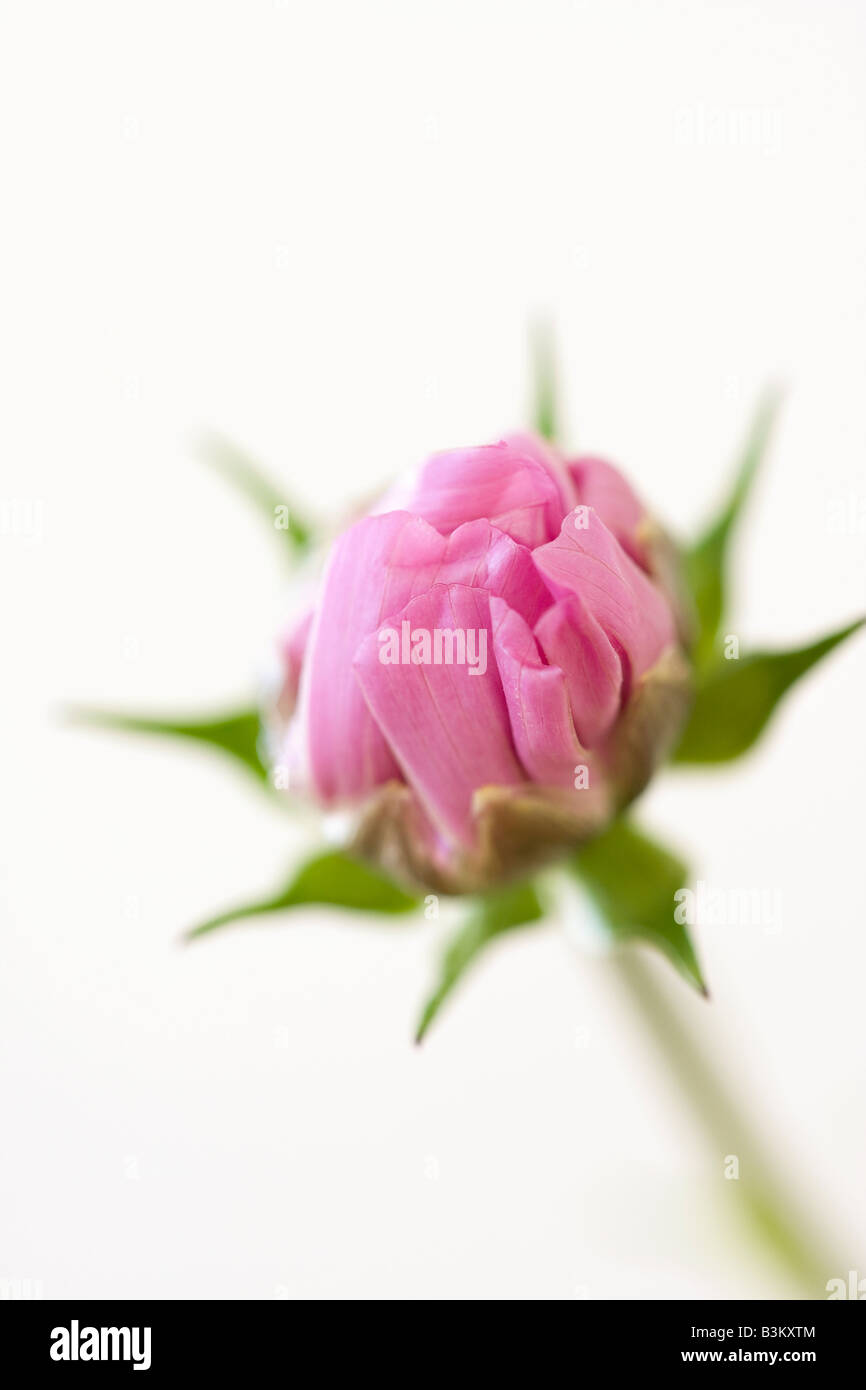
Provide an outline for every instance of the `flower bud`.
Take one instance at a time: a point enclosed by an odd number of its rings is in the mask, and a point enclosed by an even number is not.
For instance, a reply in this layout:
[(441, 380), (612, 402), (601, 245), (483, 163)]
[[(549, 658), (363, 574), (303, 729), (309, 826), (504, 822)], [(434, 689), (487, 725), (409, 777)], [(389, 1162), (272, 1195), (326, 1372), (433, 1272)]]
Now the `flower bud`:
[(565, 459), (538, 437), (518, 434), (493, 445), (437, 454), (387, 499), (401, 505), (357, 520), (332, 547), (312, 614), (304, 614), (284, 642), (279, 760), (288, 760), (321, 807), (354, 810), (351, 847), (406, 883), (443, 892), (480, 891), (575, 848), (598, 831), (643, 788), (677, 736), (689, 701), (688, 622), (674, 549), (617, 470), (599, 458)]

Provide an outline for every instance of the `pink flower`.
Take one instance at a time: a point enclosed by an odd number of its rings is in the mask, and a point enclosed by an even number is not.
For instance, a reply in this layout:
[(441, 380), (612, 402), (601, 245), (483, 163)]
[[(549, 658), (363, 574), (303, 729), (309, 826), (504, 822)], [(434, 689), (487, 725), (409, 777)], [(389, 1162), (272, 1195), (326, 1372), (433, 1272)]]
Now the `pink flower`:
[(403, 880), (449, 892), (484, 888), (583, 842), (642, 788), (676, 736), (687, 708), (689, 684), (673, 549), (615, 467), (597, 458), (566, 460), (536, 436), (516, 435), (490, 446), (440, 453), (427, 460), (416, 479), (389, 496), (400, 508), (366, 516), (343, 533), (332, 548), (313, 613), (306, 613), (283, 642), (284, 679), (279, 708), (292, 716), (282, 730), (277, 759), (301, 771), (309, 792), (325, 807), (356, 809), (352, 846)]

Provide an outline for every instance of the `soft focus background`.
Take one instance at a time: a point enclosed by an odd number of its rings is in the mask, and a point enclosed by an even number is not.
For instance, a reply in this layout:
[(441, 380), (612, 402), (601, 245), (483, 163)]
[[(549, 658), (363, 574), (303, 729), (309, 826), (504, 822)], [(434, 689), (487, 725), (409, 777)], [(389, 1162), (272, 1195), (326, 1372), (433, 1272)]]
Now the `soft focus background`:
[[(315, 911), (236, 928), (185, 949), (178, 939), (190, 922), (278, 882), (306, 842), (238, 773), (202, 752), (64, 727), (63, 707), (76, 702), (199, 713), (247, 698), (289, 599), (279, 543), (194, 453), (201, 430), (219, 430), (252, 449), (307, 509), (326, 515), (434, 448), (485, 441), (526, 419), (526, 326), (536, 311), (553, 311), (560, 333), (569, 440), (618, 459), (663, 516), (688, 535), (716, 500), (757, 392), (769, 380), (788, 387), (784, 417), (741, 540), (736, 631), (743, 643), (811, 638), (865, 609), (866, 413), (866, 10), (861, 3), (504, 3), (78, 3), (9, 2), (0, 23), (2, 390), (0, 562), (5, 624), (2, 739), (0, 1291), (40, 1287), (45, 1296), (666, 1298), (773, 1296), (791, 1288), (732, 1222), (721, 1154), (707, 1151), (614, 987), (609, 966), (551, 925), (504, 942), (464, 984), (420, 1051), (409, 1038), (449, 923), (379, 926)], [(781, 893), (782, 930), (699, 927), (698, 944), (715, 999), (704, 1006), (662, 969), (812, 1205), (823, 1212), (846, 1264), (866, 1276), (863, 801), (865, 641), (855, 639), (802, 684), (749, 761), (728, 771), (670, 775), (644, 798), (642, 822), (682, 848), (712, 887)]]

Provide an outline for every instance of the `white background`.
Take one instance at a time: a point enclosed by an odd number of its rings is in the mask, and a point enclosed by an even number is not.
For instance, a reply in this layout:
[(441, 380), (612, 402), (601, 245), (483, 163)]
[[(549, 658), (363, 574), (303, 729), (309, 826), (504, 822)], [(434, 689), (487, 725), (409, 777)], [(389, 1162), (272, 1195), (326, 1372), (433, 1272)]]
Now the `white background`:
[[(720, 1155), (705, 1147), (613, 986), (608, 961), (576, 949), (554, 924), (501, 945), (463, 985), (420, 1052), (409, 1041), (448, 923), (377, 927), (315, 911), (235, 929), (185, 950), (178, 938), (191, 921), (279, 882), (305, 844), (297, 828), (220, 761), (174, 746), (74, 730), (62, 722), (69, 703), (200, 712), (247, 698), (288, 602), (278, 543), (194, 454), (197, 433), (216, 428), (253, 449), (307, 508), (325, 516), (435, 448), (496, 438), (526, 417), (526, 323), (547, 308), (560, 329), (570, 440), (617, 458), (674, 528), (693, 531), (718, 495), (756, 392), (770, 379), (788, 387), (784, 417), (741, 540), (734, 631), (749, 642), (807, 639), (864, 610), (866, 10), (860, 3), (349, 3), (12, 3), (0, 28), (2, 565), (5, 671), (2, 689), (0, 1281), (37, 1281), (46, 1297), (738, 1297), (791, 1290), (730, 1221)], [(730, 771), (667, 776), (642, 803), (643, 822), (681, 847), (711, 886), (782, 892), (783, 930), (698, 929), (713, 1004), (677, 996), (852, 1264), (866, 1276), (862, 689), (866, 646), (862, 638), (833, 656), (784, 706), (759, 752)]]

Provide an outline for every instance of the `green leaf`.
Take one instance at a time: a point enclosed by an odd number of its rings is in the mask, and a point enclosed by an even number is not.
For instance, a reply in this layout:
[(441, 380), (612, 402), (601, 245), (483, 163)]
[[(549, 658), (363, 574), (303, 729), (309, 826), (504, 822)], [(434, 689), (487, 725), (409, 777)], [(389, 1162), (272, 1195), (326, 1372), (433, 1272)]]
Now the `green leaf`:
[(202, 923), (187, 933), (187, 939), (192, 940), (239, 919), (273, 913), (295, 907), (312, 905), (335, 906), (365, 912), (393, 915), (411, 912), (419, 902), (377, 871), (341, 851), (335, 850), (318, 854), (295, 871), (287, 883), (275, 893), (263, 899), (239, 905)]
[(727, 566), (730, 544), (736, 524), (752, 486), (759, 465), (765, 454), (780, 403), (778, 392), (766, 392), (758, 404), (740, 459), (731, 493), (719, 514), (685, 556), (686, 577), (694, 599), (699, 623), (699, 633), (694, 652), (695, 663), (700, 667), (709, 665), (718, 658), (717, 639), (725, 614), (727, 598)]
[(556, 438), (558, 428), (555, 351), (554, 336), (550, 323), (540, 322), (534, 326), (531, 336), (531, 357), (533, 388), (533, 409), (532, 416), (534, 429), (543, 437), (552, 441)]
[(239, 762), (261, 782), (269, 783), (268, 770), (259, 753), (262, 732), (259, 712), (255, 709), (247, 709), (204, 720), (181, 720), (90, 709), (72, 710), (71, 718), (76, 722), (103, 728), (187, 739), (208, 745), (232, 757)]
[(219, 436), (208, 436), (202, 441), (201, 452), (206, 461), (224, 478), (235, 486), (251, 500), (265, 518), (276, 535), (284, 541), (295, 558), (307, 551), (312, 541), (312, 530), (288, 502), (283, 491), (269, 479), (254, 460), (244, 451), (230, 441)]
[(441, 963), (439, 983), (424, 1007), (416, 1032), (416, 1042), (420, 1043), (444, 1001), (481, 951), (496, 937), (509, 930), (539, 921), (545, 914), (535, 890), (528, 881), (518, 885), (491, 892), (475, 900), (469, 917), (447, 948)]
[(688, 868), (678, 857), (646, 836), (631, 822), (620, 818), (605, 832), (582, 848), (572, 860), (572, 866), (616, 940), (641, 939), (658, 948), (669, 958), (683, 977), (704, 995), (707, 991), (688, 930), (675, 920), (675, 893), (688, 885)]
[(755, 743), (779, 702), (792, 685), (846, 638), (861, 627), (866, 620), (860, 619), (810, 645), (788, 651), (752, 653), (736, 660), (724, 661), (699, 681), (689, 721), (673, 759), (677, 763), (717, 763), (739, 757)]

